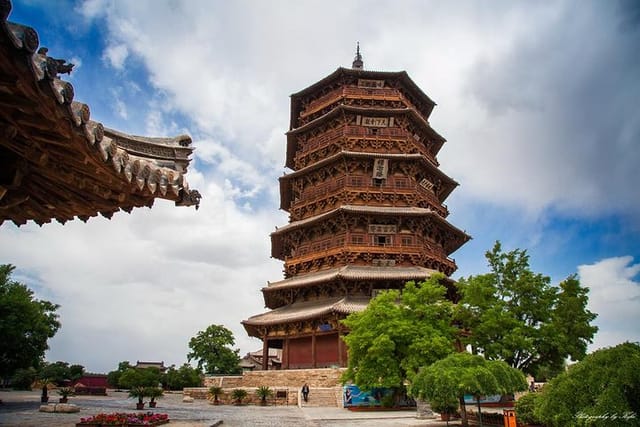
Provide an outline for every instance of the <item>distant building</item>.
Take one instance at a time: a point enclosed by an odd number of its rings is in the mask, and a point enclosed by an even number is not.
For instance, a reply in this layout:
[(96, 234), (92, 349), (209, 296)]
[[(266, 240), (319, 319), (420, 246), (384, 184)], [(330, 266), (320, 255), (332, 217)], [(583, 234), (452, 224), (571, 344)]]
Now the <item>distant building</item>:
[[(365, 71), (359, 49), (351, 68), (340, 68), (318, 82), (291, 96), (291, 117), (285, 164), (292, 172), (280, 178), (281, 208), (289, 213), (289, 223), (271, 233), (272, 257), (284, 261), (284, 280), (269, 283), (262, 291), (268, 312), (253, 316), (242, 322), (248, 334), (263, 340), (263, 354), (269, 354), (272, 349), (282, 350), (281, 369), (336, 367), (347, 365), (347, 350), (342, 338), (349, 331), (339, 322), (351, 313), (364, 310), (372, 297), (381, 290), (402, 288), (408, 280), (422, 281), (438, 272), (448, 277), (457, 269), (456, 263), (449, 256), (471, 238), (466, 233), (452, 225), (447, 219), (449, 212), (443, 202), (459, 184), (439, 169), (437, 155), (446, 140), (430, 126), (429, 117), (435, 104), (411, 79), (406, 72)], [(455, 294), (453, 280), (444, 279), (452, 299)], [(270, 359), (262, 358), (263, 369), (268, 369)]]
[[(264, 359), (262, 349), (256, 351), (247, 353), (240, 361), (239, 365), (242, 369), (244, 371), (263, 370)], [(277, 370), (281, 369), (282, 360), (281, 359), (283, 350), (279, 349), (270, 348), (268, 353), (267, 366), (267, 370)]]
[(148, 368), (152, 368), (150, 367), (156, 368), (160, 370), (160, 372), (164, 372), (167, 368), (164, 364), (164, 361), (159, 362), (143, 361), (137, 361), (136, 365), (134, 365), (134, 368), (142, 368), (140, 369)]
[(76, 394), (93, 395), (106, 395), (106, 391), (110, 386), (108, 383), (107, 375), (105, 374), (86, 373), (72, 384), (71, 384), (74, 389)]

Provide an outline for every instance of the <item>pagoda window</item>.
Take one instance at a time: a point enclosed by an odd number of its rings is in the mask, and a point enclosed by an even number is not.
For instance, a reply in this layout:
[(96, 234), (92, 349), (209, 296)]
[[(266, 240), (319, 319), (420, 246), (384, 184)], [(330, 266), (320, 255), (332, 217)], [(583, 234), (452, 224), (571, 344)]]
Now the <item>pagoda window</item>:
[(373, 243), (378, 246), (388, 246), (392, 244), (392, 236), (390, 235), (374, 235), (373, 238)]
[(354, 244), (364, 244), (364, 236), (360, 234), (354, 234), (352, 235), (351, 236), (351, 243)]
[(367, 128), (367, 134), (370, 135), (378, 135), (379, 129), (377, 128)]
[(350, 176), (349, 179), (349, 184), (352, 186), (358, 187), (362, 187), (363, 185), (363, 177), (361, 176)]
[(413, 236), (403, 236), (401, 240), (402, 244), (402, 246), (412, 246), (413, 244)]
[(380, 178), (373, 178), (373, 185), (377, 187), (381, 187), (385, 186), (385, 181), (387, 180)]
[(403, 178), (405, 177), (399, 178), (401, 177), (395, 177), (394, 180), (394, 184), (395, 188), (409, 188), (409, 182), (408, 178)]

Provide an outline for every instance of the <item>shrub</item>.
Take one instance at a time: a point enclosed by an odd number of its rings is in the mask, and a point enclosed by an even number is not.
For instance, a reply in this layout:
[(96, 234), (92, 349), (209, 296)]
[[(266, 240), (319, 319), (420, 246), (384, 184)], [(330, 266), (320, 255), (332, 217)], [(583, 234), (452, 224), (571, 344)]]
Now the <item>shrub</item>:
[(535, 392), (531, 392), (526, 394), (522, 396), (516, 401), (515, 406), (516, 418), (520, 423), (527, 424), (541, 424), (541, 420), (536, 417), (534, 413), (535, 406), (537, 400), (541, 394)]
[(391, 393), (383, 396), (380, 400), (382, 406), (386, 408), (390, 408), (394, 406), (395, 400), (395, 396)]
[(267, 386), (259, 386), (256, 391), (256, 395), (260, 398), (261, 404), (265, 405), (266, 403), (266, 399), (271, 396), (273, 395), (273, 391)]
[(34, 382), (36, 378), (37, 374), (36, 370), (32, 367), (25, 369), (20, 369), (16, 370), (11, 380), (11, 384), (14, 389), (21, 390), (31, 390), (31, 387)]
[(243, 403), (241, 402), (246, 398), (248, 394), (246, 390), (242, 389), (234, 389), (232, 392), (231, 396), (235, 403), (239, 405)]
[(546, 384), (535, 404), (534, 414), (546, 425), (551, 427), (590, 426), (637, 426), (640, 412), (640, 344), (627, 342), (613, 347), (595, 351)]
[(210, 397), (213, 397), (214, 401), (214, 403), (218, 403), (219, 401), (219, 396), (223, 395), (223, 391), (222, 387), (216, 386), (211, 386), (208, 391)]

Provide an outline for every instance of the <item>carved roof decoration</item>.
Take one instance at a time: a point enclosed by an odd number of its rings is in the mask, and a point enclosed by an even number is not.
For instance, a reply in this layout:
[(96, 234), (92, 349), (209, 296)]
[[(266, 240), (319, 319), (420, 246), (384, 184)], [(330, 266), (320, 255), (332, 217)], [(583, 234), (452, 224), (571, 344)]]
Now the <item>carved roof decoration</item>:
[(375, 108), (340, 105), (327, 113), (297, 128), (292, 129), (286, 133), (287, 139), (287, 148), (285, 165), (291, 169), (295, 169), (294, 164), (294, 157), (297, 150), (297, 140), (296, 135), (316, 127), (320, 124), (336, 118), (340, 118), (344, 116), (345, 112), (367, 115), (376, 114), (383, 114), (389, 116), (395, 116), (406, 115), (425, 131), (430, 138), (428, 141), (430, 146), (425, 145), (428, 151), (435, 157), (446, 141), (446, 139), (433, 129), (430, 125), (415, 109), (407, 108)]
[(288, 211), (292, 198), (292, 190), (288, 181), (299, 176), (303, 176), (309, 172), (323, 167), (340, 159), (351, 158), (369, 158), (371, 159), (380, 158), (392, 160), (414, 160), (419, 162), (430, 172), (440, 178), (443, 184), (443, 190), (437, 195), (440, 201), (443, 203), (459, 183), (447, 175), (427, 158), (420, 154), (406, 154), (359, 152), (343, 150), (317, 162), (305, 167), (284, 175), (279, 178), (280, 184), (280, 192), (281, 200), (280, 209)]
[(54, 219), (62, 223), (77, 217), (84, 221), (99, 214), (109, 218), (120, 209), (129, 212), (135, 207), (152, 206), (156, 197), (171, 200), (180, 206), (198, 206), (201, 196), (197, 190), (190, 190), (185, 176), (193, 149), (190, 136), (184, 135), (173, 138), (156, 138), (129, 135), (106, 128), (99, 122), (91, 120), (89, 105), (74, 101), (74, 89), (71, 84), (58, 78), (60, 73), (70, 73), (74, 67), (64, 60), (52, 58), (46, 48), (39, 48), (39, 38), (36, 29), (7, 21), (12, 6), (10, 0), (0, 0), (0, 224), (9, 219), (19, 226), (31, 220), (41, 225)]
[(409, 76), (406, 71), (394, 72), (365, 70), (363, 69), (339, 67), (336, 71), (308, 87), (298, 92), (291, 95), (291, 111), (290, 128), (294, 129), (298, 126), (297, 122), (302, 108), (302, 100), (317, 91), (346, 76), (353, 76), (358, 78), (378, 80), (397, 80), (423, 104), (418, 107), (419, 111), (424, 117), (428, 118), (436, 104), (433, 100), (426, 95), (415, 83)]

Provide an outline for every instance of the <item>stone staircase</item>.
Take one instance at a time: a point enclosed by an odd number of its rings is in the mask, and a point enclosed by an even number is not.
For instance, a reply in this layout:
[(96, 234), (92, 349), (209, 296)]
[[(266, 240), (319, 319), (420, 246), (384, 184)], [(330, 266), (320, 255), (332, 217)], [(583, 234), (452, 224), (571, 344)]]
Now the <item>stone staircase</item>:
[(342, 407), (342, 387), (337, 387), (310, 387), (309, 397), (307, 402), (305, 402), (300, 395), (300, 407)]

